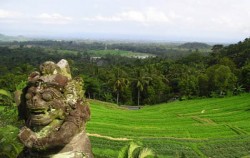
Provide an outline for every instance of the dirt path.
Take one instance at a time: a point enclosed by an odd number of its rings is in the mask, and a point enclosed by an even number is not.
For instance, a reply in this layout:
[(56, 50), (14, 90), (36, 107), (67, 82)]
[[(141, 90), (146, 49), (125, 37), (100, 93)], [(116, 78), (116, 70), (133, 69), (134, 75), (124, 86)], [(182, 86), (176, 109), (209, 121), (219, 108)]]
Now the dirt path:
[(133, 139), (123, 138), (116, 138), (108, 136), (104, 136), (99, 134), (95, 134), (87, 133), (88, 136), (99, 137), (99, 138), (103, 138), (111, 140), (122, 141), (128, 141)]
[[(205, 140), (209, 140), (206, 138), (184, 138), (168, 137), (140, 137), (141, 139), (156, 138), (165, 139), (180, 140), (194, 140), (198, 141)], [(116, 138), (108, 136), (104, 136), (99, 134), (95, 134), (87, 133), (88, 136), (99, 137), (99, 138), (103, 138), (111, 140), (120, 141), (129, 141), (134, 139), (122, 138)]]

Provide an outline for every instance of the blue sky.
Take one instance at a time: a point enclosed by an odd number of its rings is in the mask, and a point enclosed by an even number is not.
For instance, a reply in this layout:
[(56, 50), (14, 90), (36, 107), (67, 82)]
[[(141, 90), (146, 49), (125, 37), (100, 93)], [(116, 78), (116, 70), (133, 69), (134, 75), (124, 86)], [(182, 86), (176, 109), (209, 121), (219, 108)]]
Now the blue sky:
[(78, 37), (89, 38), (93, 37), (98, 38), (113, 38), (151, 40), (184, 41), (224, 42), (237, 42), (250, 36), (250, 0), (0, 0), (0, 33), (10, 35), (17, 35), (51, 37)]

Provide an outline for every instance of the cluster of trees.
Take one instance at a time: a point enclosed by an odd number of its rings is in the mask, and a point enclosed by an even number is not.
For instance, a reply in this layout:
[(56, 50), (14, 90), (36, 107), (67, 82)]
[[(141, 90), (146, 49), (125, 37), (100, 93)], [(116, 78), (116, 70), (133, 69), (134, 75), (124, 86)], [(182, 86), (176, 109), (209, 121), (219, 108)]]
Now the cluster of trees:
[(242, 42), (227, 46), (217, 45), (213, 46), (212, 52), (208, 54), (197, 51), (191, 52), (180, 58), (171, 58), (168, 56), (158, 56), (145, 59), (130, 58), (118, 56), (108, 55), (102, 58), (92, 59), (84, 51), (80, 51), (76, 54), (67, 54), (59, 53), (53, 48), (50, 50), (39, 47), (26, 48), (22, 46), (18, 48), (0, 47), (0, 54), (2, 59), (0, 62), (0, 85), (1, 89), (5, 89), (13, 92), (21, 81), (25, 81), (28, 74), (38, 68), (38, 65), (48, 60), (57, 61), (63, 58), (67, 59), (71, 66), (71, 70), (74, 76), (81, 76), (85, 82), (85, 91), (86, 97), (112, 102), (116, 102), (118, 104), (137, 105), (154, 104), (168, 101), (174, 99), (187, 99), (197, 97), (211, 97), (237, 94), (243, 91), (250, 91), (250, 39), (246, 39)]
[(80, 41), (82, 40), (76, 41), (61, 41), (45, 40), (43, 41), (27, 41), (17, 42), (19, 41), (11, 42), (0, 42), (0, 46), (23, 47), (37, 47), (57, 49), (66, 50), (72, 50), (74, 51), (85, 52), (85, 53), (89, 50), (102, 50), (106, 49), (115, 50), (121, 50), (134, 52), (147, 53), (153, 54), (158, 56), (170, 58), (175, 59), (186, 55), (191, 53), (192, 51), (201, 50), (205, 51), (206, 52), (210, 50), (211, 46), (207, 44), (203, 43), (196, 42), (180, 44), (181, 43), (161, 43), (139, 42), (124, 42), (106, 41), (102, 42), (98, 41), (90, 41), (86, 40)]

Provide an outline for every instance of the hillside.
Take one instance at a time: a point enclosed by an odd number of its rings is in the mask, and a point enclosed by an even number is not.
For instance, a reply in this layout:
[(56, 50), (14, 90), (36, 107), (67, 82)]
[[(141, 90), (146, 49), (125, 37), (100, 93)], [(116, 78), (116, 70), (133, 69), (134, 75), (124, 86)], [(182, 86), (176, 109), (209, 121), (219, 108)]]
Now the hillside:
[[(90, 138), (95, 158), (104, 158), (117, 157), (119, 152), (123, 146), (127, 145), (130, 141), (139, 141), (143, 143), (145, 147), (148, 147), (154, 150), (160, 158), (173, 157), (213, 157), (217, 158), (226, 157), (240, 157), (249, 156), (250, 148), (250, 94), (244, 94), (239, 96), (223, 98), (202, 99), (185, 101), (180, 101), (152, 106), (147, 106), (139, 110), (129, 110), (119, 107), (114, 104), (93, 100), (89, 100), (92, 114), (91, 120), (87, 124), (87, 132)], [(12, 157), (21, 150), (21, 145), (17, 140), (18, 128), (20, 125), (16, 122), (17, 118), (16, 110), (6, 110), (0, 105), (0, 154), (8, 154)]]
[(179, 46), (180, 48), (193, 49), (209, 49), (213, 48), (209, 45), (205, 43), (195, 42), (187, 42), (189, 43), (185, 43)]
[(29, 39), (23, 36), (9, 36), (1, 34), (0, 35), (0, 41), (6, 42), (15, 41), (26, 41)]
[(236, 97), (194, 100), (164, 104), (146, 107), (140, 110), (130, 111), (125, 109), (119, 108), (115, 105), (110, 104), (93, 100), (90, 101), (91, 105), (92, 117), (91, 121), (87, 125), (87, 131), (90, 135), (94, 153), (96, 157), (116, 157), (120, 148), (132, 140), (137, 141), (141, 141), (145, 145), (155, 150), (159, 157), (177, 157), (183, 155), (190, 157), (239, 157), (249, 155), (250, 147), (250, 99), (250, 93)]

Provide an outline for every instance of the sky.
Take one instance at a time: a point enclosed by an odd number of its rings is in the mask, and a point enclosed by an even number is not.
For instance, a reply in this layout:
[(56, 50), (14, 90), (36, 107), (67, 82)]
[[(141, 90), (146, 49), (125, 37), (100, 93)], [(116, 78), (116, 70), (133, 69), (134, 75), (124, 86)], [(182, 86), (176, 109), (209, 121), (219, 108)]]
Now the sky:
[(0, 33), (8, 35), (22, 35), (32, 37), (55, 37), (76, 38), (125, 39), (148, 40), (179, 41), (217, 42), (236, 42), (241, 41), (250, 36), (250, 0), (0, 0)]

